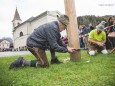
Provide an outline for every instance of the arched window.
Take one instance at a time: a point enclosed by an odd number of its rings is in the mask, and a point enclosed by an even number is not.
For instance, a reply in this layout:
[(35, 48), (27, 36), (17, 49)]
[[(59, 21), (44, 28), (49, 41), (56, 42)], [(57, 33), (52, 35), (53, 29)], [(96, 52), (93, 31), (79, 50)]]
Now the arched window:
[(18, 21), (18, 26), (20, 24)]
[(20, 32), (20, 37), (23, 36), (23, 32)]

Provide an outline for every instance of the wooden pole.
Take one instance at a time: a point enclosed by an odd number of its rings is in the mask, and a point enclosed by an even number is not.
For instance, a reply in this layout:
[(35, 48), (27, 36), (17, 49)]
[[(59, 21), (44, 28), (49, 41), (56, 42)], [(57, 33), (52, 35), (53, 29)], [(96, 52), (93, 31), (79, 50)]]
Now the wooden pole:
[[(64, 0), (65, 6), (65, 11), (69, 18), (70, 22), (67, 28), (68, 38), (69, 46), (71, 47), (75, 47), (73, 48), (79, 49), (80, 47), (79, 43), (78, 28), (77, 20), (75, 8), (75, 4), (74, 0)], [(75, 61), (81, 60), (80, 59), (81, 57), (80, 50), (78, 50), (74, 53), (70, 54), (70, 60)]]

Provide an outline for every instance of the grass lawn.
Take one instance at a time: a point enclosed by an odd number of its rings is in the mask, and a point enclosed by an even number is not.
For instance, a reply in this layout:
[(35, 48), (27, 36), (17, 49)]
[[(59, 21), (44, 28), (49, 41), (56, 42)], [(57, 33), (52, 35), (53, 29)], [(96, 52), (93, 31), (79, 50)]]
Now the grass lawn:
[[(50, 65), (50, 67), (48, 68), (43, 68), (25, 67), (21, 67), (16, 69), (10, 70), (8, 68), (11, 62), (13, 62), (16, 58), (17, 60), (17, 56), (0, 58), (0, 86), (115, 86), (115, 52), (109, 55), (106, 55), (98, 54), (95, 56), (89, 56), (85, 50), (82, 50), (81, 53), (81, 60), (77, 62), (75, 62), (69, 61), (69, 62), (58, 65)], [(65, 58), (69, 57), (69, 54), (67, 53), (56, 53), (60, 60), (63, 61), (64, 61)], [(35, 59), (33, 55), (24, 55), (24, 58), (29, 60), (33, 59), (31, 60)], [(50, 61), (50, 54), (51, 53), (47, 52), (49, 63)]]

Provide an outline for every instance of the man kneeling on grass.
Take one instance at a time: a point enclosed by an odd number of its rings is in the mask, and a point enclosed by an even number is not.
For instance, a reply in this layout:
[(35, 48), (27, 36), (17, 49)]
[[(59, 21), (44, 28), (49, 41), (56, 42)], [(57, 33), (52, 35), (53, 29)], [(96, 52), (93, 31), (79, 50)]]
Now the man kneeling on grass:
[(67, 52), (71, 53), (75, 52), (74, 48), (72, 48), (68, 46), (62, 42), (60, 32), (66, 29), (68, 24), (69, 24), (69, 19), (67, 15), (62, 15), (59, 17), (57, 16), (58, 21), (55, 21), (48, 23), (45, 24), (40, 26), (36, 29), (34, 31), (28, 38), (27, 41), (27, 47), (30, 52), (35, 56), (37, 60), (30, 60), (32, 61), (26, 60), (22, 57), (20, 57), (12, 63), (11, 64), (9, 68), (10, 69), (17, 67), (24, 66), (39, 67), (37, 66), (42, 67), (49, 67), (49, 63), (47, 59), (47, 57), (45, 51), (47, 49), (49, 49), (51, 54), (51, 64), (59, 64), (63, 62), (60, 62), (57, 58), (57, 56), (55, 56), (55, 51), (64, 53)]
[(103, 21), (98, 25), (97, 24), (96, 29), (92, 30), (89, 35), (88, 42), (89, 40), (89, 52), (88, 50), (89, 55), (95, 55), (95, 51), (93, 50), (97, 49), (97, 52), (101, 53), (106, 54), (108, 53), (105, 47), (106, 37), (106, 35), (104, 31), (103, 32), (104, 28), (105, 21)]

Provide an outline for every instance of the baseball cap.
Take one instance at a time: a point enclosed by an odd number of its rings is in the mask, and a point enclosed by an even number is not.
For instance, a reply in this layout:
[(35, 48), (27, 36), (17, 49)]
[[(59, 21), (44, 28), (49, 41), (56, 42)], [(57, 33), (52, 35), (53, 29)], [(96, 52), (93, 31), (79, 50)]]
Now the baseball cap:
[(69, 17), (66, 15), (62, 15), (58, 16), (57, 14), (57, 19), (63, 24), (66, 26), (69, 24)]

